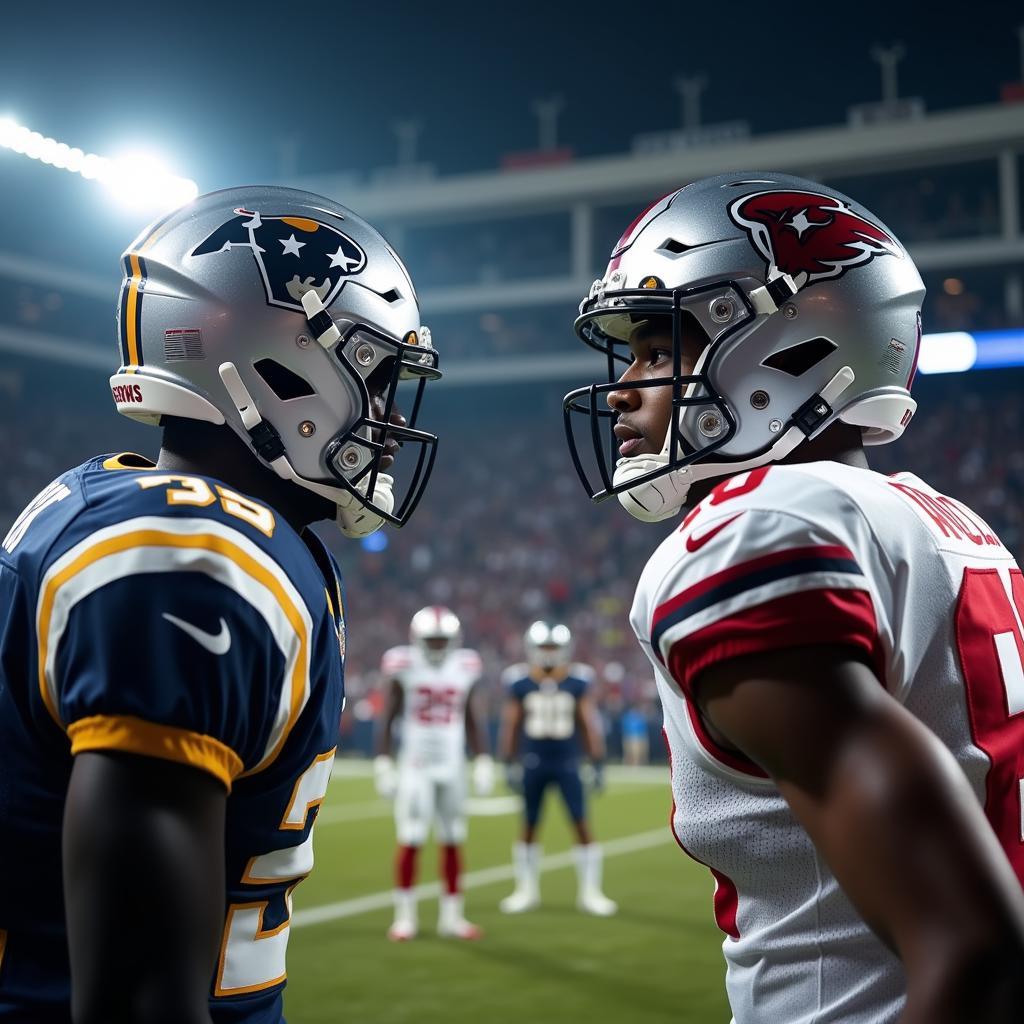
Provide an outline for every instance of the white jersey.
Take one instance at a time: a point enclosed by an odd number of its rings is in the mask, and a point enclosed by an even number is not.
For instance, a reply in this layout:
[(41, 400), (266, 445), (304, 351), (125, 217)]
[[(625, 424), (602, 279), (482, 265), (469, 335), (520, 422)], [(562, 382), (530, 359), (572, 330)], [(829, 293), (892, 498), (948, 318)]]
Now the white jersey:
[(449, 653), (439, 665), (428, 661), (421, 649), (415, 646), (401, 646), (387, 650), (382, 660), (382, 671), (386, 678), (396, 680), (403, 690), (400, 765), (420, 770), (427, 769), (437, 776), (462, 771), (465, 763), (465, 724), (466, 706), (470, 690), (481, 674), (481, 659), (475, 650), (458, 649)]
[(752, 763), (718, 748), (690, 703), (691, 683), (702, 668), (730, 657), (810, 644), (845, 644), (863, 652), (892, 696), (935, 732), (957, 758), (1022, 882), (1024, 878), (1024, 835), (1021, 806), (1024, 770), (1024, 578), (1012, 557), (978, 515), (909, 474), (887, 476), (834, 463), (767, 467), (737, 476), (718, 487), (655, 552), (641, 577), (630, 620), (656, 670), (672, 764), (673, 828), (680, 845), (715, 874), (715, 917), (726, 935), (727, 989), (736, 1024), (785, 1021), (789, 1024), (886, 1024), (897, 1020), (905, 999), (903, 967), (864, 924), (771, 781)]

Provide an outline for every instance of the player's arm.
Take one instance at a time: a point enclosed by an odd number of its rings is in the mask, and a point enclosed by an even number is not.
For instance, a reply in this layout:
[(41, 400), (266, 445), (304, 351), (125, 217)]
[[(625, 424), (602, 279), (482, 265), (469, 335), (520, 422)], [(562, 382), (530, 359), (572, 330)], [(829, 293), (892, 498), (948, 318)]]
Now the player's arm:
[(375, 756), (373, 764), (375, 787), (379, 795), (386, 798), (393, 797), (397, 789), (398, 777), (393, 755), (393, 727), (395, 721), (403, 711), (404, 703), (404, 691), (400, 681), (393, 677), (387, 685), (385, 703), (378, 718), (375, 745)]
[(395, 721), (402, 714), (404, 706), (404, 692), (401, 683), (396, 679), (391, 679), (386, 685), (385, 702), (377, 721), (377, 731), (375, 741), (375, 752), (377, 756), (391, 757), (393, 752), (393, 729)]
[(471, 689), (466, 703), (465, 722), (467, 747), (473, 757), (486, 756), (490, 754), (486, 725), (487, 718), (485, 708), (485, 700), (480, 683), (475, 683)]
[(77, 1024), (130, 1020), (139, 1024), (209, 1024), (208, 993), (220, 942), (224, 913), (224, 831), (226, 788), (215, 777), (191, 767), (154, 758), (98, 750), (75, 757), (68, 793), (63, 835), (64, 886), (72, 983), (72, 1019)]
[(600, 713), (592, 696), (589, 692), (585, 692), (576, 700), (576, 722), (582, 739), (585, 752), (590, 759), (598, 764), (604, 761), (606, 754), (606, 747), (600, 717)]
[(867, 923), (899, 955), (907, 970), (908, 998), (901, 1024), (1019, 1021), (1024, 998), (1024, 895), (958, 764), (937, 738), (886, 692), (875, 675), (850, 648), (835, 646), (778, 650), (721, 661), (700, 673), (692, 683), (701, 712), (724, 739), (766, 769)]
[(517, 755), (520, 735), (523, 721), (523, 705), (521, 701), (511, 694), (504, 703), (500, 722), (498, 745), (499, 757), (506, 764), (514, 760)]
[(473, 757), (472, 769), (473, 789), (478, 796), (490, 795), (494, 787), (494, 763), (490, 754), (486, 723), (487, 721), (481, 684), (475, 683), (470, 690), (465, 709), (465, 724), (467, 745)]

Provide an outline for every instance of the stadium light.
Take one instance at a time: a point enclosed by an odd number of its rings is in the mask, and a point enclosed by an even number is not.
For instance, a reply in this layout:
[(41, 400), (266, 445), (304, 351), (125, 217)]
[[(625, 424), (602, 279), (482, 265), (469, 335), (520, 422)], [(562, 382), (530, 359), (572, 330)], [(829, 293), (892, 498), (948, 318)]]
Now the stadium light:
[(970, 370), (977, 360), (978, 348), (975, 338), (970, 333), (961, 331), (929, 334), (922, 337), (918, 368), (922, 374), (961, 372)]
[(88, 180), (95, 180), (106, 186), (117, 201), (134, 208), (169, 209), (189, 201), (199, 194), (195, 181), (173, 175), (153, 156), (142, 154), (129, 154), (115, 159), (85, 152), (81, 149), (42, 135), (8, 118), (0, 118), (0, 146), (46, 164), (78, 174)]

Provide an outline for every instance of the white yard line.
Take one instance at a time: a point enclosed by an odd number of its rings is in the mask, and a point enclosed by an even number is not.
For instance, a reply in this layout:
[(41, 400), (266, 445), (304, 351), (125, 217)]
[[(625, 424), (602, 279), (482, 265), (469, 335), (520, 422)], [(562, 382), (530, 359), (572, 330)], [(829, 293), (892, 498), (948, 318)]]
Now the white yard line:
[[(606, 775), (609, 781), (615, 783), (658, 784), (667, 786), (669, 782), (669, 772), (666, 763), (638, 766), (609, 765), (606, 770)], [(371, 760), (345, 757), (340, 757), (335, 760), (332, 770), (332, 779), (373, 778), (373, 766)]]
[[(393, 899), (393, 890), (389, 890), (294, 912), (291, 927), (302, 927), (354, 916), (391, 907)], [(605, 858), (620, 856), (655, 847), (671, 841), (671, 832), (666, 827), (601, 842)], [(467, 890), (514, 879), (511, 863), (466, 873), (462, 880), (463, 888)], [(574, 863), (571, 849), (563, 852), (543, 856), (540, 861), (540, 871), (546, 872), (569, 867)], [(440, 894), (439, 882), (418, 885), (414, 890), (418, 899), (436, 899)]]

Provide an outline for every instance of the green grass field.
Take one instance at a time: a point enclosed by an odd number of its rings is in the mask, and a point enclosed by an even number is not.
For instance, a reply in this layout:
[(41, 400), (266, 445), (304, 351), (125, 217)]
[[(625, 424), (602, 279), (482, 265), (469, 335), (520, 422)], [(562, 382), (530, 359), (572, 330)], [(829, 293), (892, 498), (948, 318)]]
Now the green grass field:
[[(606, 846), (605, 891), (620, 904), (617, 917), (598, 920), (575, 910), (575, 873), (567, 853), (571, 843), (560, 802), (550, 793), (543, 824), (543, 854), (554, 861), (541, 877), (543, 908), (517, 917), (500, 914), (497, 902), (511, 891), (510, 847), (519, 824), (516, 802), (501, 795), (474, 803), (467, 848), (466, 914), (487, 932), (479, 943), (436, 938), (436, 894), (420, 901), (420, 937), (408, 944), (392, 944), (384, 936), (391, 919), (390, 897), (394, 836), (389, 804), (375, 796), (367, 764), (339, 762), (316, 828), (314, 873), (296, 892), (285, 1009), (290, 1024), (389, 1024), (478, 1021), (488, 1024), (630, 1021), (713, 1024), (730, 1020), (724, 993), (721, 935), (711, 915), (713, 883), (708, 871), (681, 853), (666, 827), (670, 799), (666, 769), (612, 770), (607, 791), (590, 802), (595, 833)], [(421, 883), (435, 882), (437, 858), (431, 842), (421, 857)]]

